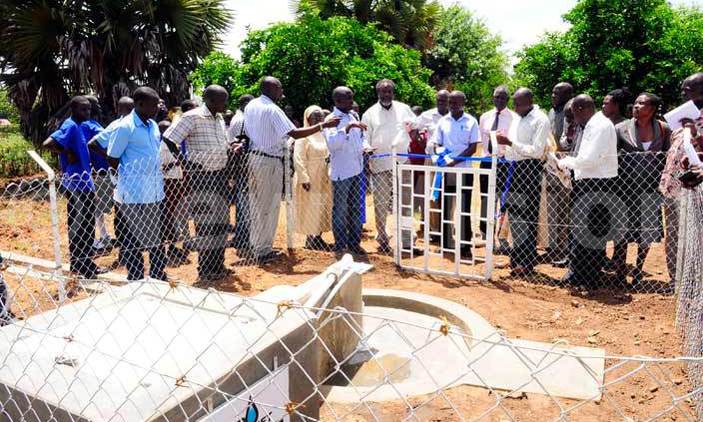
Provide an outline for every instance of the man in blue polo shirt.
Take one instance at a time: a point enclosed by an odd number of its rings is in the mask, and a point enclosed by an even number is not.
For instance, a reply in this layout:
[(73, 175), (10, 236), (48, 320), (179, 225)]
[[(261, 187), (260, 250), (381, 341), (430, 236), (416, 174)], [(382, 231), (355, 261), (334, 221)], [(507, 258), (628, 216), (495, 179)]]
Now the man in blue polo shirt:
[(84, 134), (79, 125), (90, 117), (90, 103), (84, 96), (76, 96), (70, 100), (71, 116), (64, 121), (59, 129), (52, 133), (43, 144), (45, 148), (58, 154), (62, 172), (61, 183), (66, 192), (68, 200), (67, 210), (69, 246), (71, 271), (87, 279), (93, 279), (99, 272), (97, 267), (93, 260), (93, 243), (95, 235), (94, 202), (95, 195), (93, 182), (91, 176), (90, 156)]
[(146, 249), (149, 253), (149, 277), (166, 281), (165, 266), (165, 251), (161, 240), (162, 202), (164, 198), (163, 180), (160, 157), (160, 133), (154, 118), (158, 112), (159, 96), (152, 88), (140, 87), (133, 94), (135, 109), (121, 120), (111, 135), (107, 151), (108, 161), (112, 167), (118, 169), (118, 180), (115, 198), (119, 208), (124, 227), (122, 250), (128, 272), (128, 280), (139, 280), (144, 278), (144, 259), (142, 253)]

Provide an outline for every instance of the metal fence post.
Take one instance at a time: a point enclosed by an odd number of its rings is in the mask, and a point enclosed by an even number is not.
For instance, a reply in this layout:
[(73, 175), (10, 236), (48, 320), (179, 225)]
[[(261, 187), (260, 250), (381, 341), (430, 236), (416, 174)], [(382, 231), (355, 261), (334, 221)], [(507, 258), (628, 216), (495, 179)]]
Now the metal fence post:
[(32, 150), (27, 152), (30, 156), (42, 169), (47, 175), (49, 186), (50, 209), (55, 263), (55, 272), (58, 276), (58, 296), (61, 303), (66, 299), (65, 283), (62, 276), (62, 262), (60, 236), (58, 218), (58, 210), (56, 188), (56, 176), (54, 171), (40, 156), (37, 152)]
[(402, 254), (401, 250), (402, 246), (401, 238), (401, 225), (402, 213), (401, 211), (402, 201), (399, 200), (398, 196), (401, 190), (398, 187), (400, 182), (399, 179), (401, 172), (398, 171), (399, 163), (397, 157), (396, 148), (393, 146), (391, 150), (391, 155), (393, 162), (393, 168), (392, 177), (393, 181), (392, 186), (392, 208), (395, 213), (394, 219), (396, 224), (395, 225), (396, 232), (395, 241), (396, 246), (394, 249), (394, 263), (400, 267)]
[(292, 192), (291, 186), (290, 153), (291, 150), (287, 141), (284, 150), (284, 184), (286, 220), (286, 235), (287, 249), (289, 252), (293, 250), (293, 244), (294, 228), (293, 215)]

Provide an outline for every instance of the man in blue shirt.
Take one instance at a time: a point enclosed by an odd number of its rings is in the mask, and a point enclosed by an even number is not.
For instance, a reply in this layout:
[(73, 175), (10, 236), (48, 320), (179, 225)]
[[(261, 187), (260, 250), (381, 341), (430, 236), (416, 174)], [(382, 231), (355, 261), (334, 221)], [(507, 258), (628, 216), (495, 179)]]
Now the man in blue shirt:
[(94, 186), (91, 176), (90, 156), (84, 134), (79, 125), (90, 117), (90, 103), (84, 96), (76, 96), (70, 100), (71, 116), (64, 121), (59, 129), (54, 132), (44, 141), (43, 146), (49, 150), (58, 154), (62, 173), (61, 182), (68, 199), (67, 210), (70, 262), (72, 271), (87, 279), (94, 279), (99, 272), (97, 267), (93, 260), (93, 243), (95, 235), (94, 202), (95, 197)]
[(91, 117), (80, 125), (86, 139), (89, 143), (89, 149), (96, 194), (96, 206), (95, 215), (96, 225), (99, 235), (93, 245), (97, 253), (111, 248), (112, 243), (104, 219), (104, 215), (110, 212), (112, 208), (112, 185), (110, 181), (108, 173), (109, 165), (105, 157), (97, 153), (94, 149), (90, 147), (90, 141), (97, 135), (104, 130), (102, 126), (97, 120), (101, 113), (101, 109), (97, 98), (93, 96), (85, 96), (91, 104)]
[(335, 107), (330, 119), (338, 118), (339, 122), (336, 127), (326, 129), (324, 133), (330, 154), (330, 162), (333, 193), (333, 232), (335, 240), (335, 253), (339, 259), (346, 249), (356, 255), (365, 256), (366, 252), (360, 246), (362, 226), (361, 215), (363, 204), (360, 192), (362, 185), (362, 174), (364, 167), (363, 154), (365, 147), (363, 132), (366, 128), (351, 111), (354, 100), (352, 90), (347, 87), (336, 87), (333, 92), (333, 99)]
[(133, 97), (135, 109), (121, 120), (111, 135), (107, 151), (108, 161), (112, 167), (118, 169), (118, 179), (115, 198), (118, 203), (124, 226), (122, 250), (128, 272), (128, 280), (139, 280), (144, 278), (144, 261), (142, 253), (146, 249), (149, 253), (149, 277), (166, 281), (165, 266), (165, 253), (161, 238), (162, 202), (164, 198), (163, 181), (160, 160), (160, 133), (157, 125), (153, 118), (158, 113), (159, 99), (158, 95), (152, 88), (142, 87), (135, 90)]
[[(471, 166), (470, 162), (462, 159), (473, 155), (480, 140), (479, 125), (474, 117), (464, 112), (466, 97), (462, 91), (453, 91), (449, 97), (449, 113), (440, 119), (437, 126), (433, 143), (448, 150), (453, 161), (447, 166), (466, 168)], [(461, 209), (460, 227), (454, 227), (456, 234), (452, 236), (453, 217), (458, 195), (444, 195), (444, 203), (443, 220), (451, 223), (443, 223), (443, 248), (447, 253), (455, 249), (454, 236), (459, 236), (460, 248), (460, 254), (463, 259), (472, 259), (471, 248), (472, 234), (470, 213), (471, 209), (471, 196), (473, 185), (473, 176), (469, 174), (462, 174), (461, 201), (460, 211)], [(444, 193), (457, 194), (457, 173), (445, 173)]]

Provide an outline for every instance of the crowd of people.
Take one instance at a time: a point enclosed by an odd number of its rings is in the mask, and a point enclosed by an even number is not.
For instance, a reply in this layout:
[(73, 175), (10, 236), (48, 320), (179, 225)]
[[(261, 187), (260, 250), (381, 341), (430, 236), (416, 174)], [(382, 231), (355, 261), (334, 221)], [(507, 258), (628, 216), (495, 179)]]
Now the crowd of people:
[[(95, 119), (101, 112), (97, 98), (79, 95), (70, 101), (71, 116), (45, 141), (45, 146), (58, 154), (67, 198), (71, 270), (89, 279), (104, 271), (95, 264), (94, 255), (117, 244), (130, 280), (143, 279), (145, 269), (143, 252), (149, 252), (149, 277), (166, 280), (165, 266), (185, 262), (191, 250), (198, 252), (198, 277), (205, 282), (220, 279), (231, 273), (225, 264), (225, 248), (235, 247), (237, 255), (261, 264), (275, 260), (282, 254), (273, 248), (286, 172), (291, 170), (296, 231), (306, 236), (305, 248), (366, 255), (361, 243), (366, 214), (367, 189), (371, 192), (378, 254), (393, 254), (387, 218), (393, 211), (396, 160), (427, 167), (434, 185), (427, 190), (425, 170), (412, 171), (411, 192), (399, 188), (402, 204), (410, 204), (435, 243), (448, 252), (459, 250), (462, 259), (471, 260), (474, 235), (471, 221), (474, 179), (471, 171), (442, 172), (441, 167), (491, 168), (496, 157), (496, 195), (501, 229), (509, 221), (510, 243), (502, 230), (494, 252), (508, 254), (513, 275), (530, 276), (540, 260), (537, 250), (540, 209), (546, 207), (547, 234), (546, 255), (553, 265), (570, 268), (565, 281), (575, 285), (598, 286), (606, 266), (624, 283), (628, 274), (626, 263), (628, 243), (637, 243), (638, 251), (631, 281), (638, 284), (651, 243), (659, 241), (666, 221), (666, 251), (670, 276), (674, 276), (681, 189), (697, 187), (703, 180), (703, 171), (686, 157), (683, 134), (690, 129), (694, 148), (703, 146), (701, 119), (682, 122), (674, 132), (661, 118), (661, 102), (655, 94), (641, 93), (632, 102), (624, 88), (607, 93), (600, 108), (589, 94), (576, 94), (570, 83), (562, 82), (553, 87), (552, 107), (547, 113), (537, 105), (529, 88), (520, 88), (511, 96), (506, 86), (496, 87), (492, 99), (495, 106), (477, 119), (465, 111), (466, 95), (460, 91), (439, 90), (436, 95), (436, 107), (426, 111), (397, 101), (393, 80), (380, 80), (376, 86), (378, 101), (361, 115), (352, 89), (340, 85), (331, 92), (332, 111), (311, 104), (297, 123), (290, 108), (279, 108), (284, 88), (274, 76), (261, 80), (259, 96), (240, 96), (236, 112), (228, 111), (229, 93), (215, 84), (204, 89), (201, 106), (188, 99), (172, 117), (154, 89), (142, 87), (117, 102), (118, 117), (104, 129)], [(703, 110), (703, 73), (695, 74), (682, 83), (683, 98)], [(488, 239), (488, 203), (489, 177), (482, 173), (478, 182), (481, 194), (480, 236)], [(442, 213), (430, 212), (426, 222), (423, 195), (429, 190)], [(414, 247), (416, 236), (404, 233), (398, 241), (404, 250)], [(114, 210), (115, 241), (111, 238), (103, 217)], [(614, 241), (614, 256), (606, 259), (606, 242)], [(292, 149), (292, 169), (285, 168), (285, 153)], [(334, 244), (326, 244), (321, 234), (332, 231)], [(455, 213), (460, 213), (460, 231), (455, 226)]]

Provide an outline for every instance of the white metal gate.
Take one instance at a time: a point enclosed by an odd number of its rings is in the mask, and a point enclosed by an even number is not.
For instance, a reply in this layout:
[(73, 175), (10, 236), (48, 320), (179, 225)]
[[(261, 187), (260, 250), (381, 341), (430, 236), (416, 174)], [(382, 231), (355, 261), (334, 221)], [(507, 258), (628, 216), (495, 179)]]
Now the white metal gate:
[[(396, 184), (394, 198), (396, 224), (395, 249), (396, 264), (403, 269), (431, 274), (454, 276), (467, 279), (490, 280), (494, 266), (493, 253), (496, 201), (496, 158), (492, 157), (490, 168), (481, 168), (478, 163), (484, 159), (472, 159), (469, 167), (444, 167), (396, 163)], [(481, 176), (488, 177), (488, 189), (484, 194), (479, 188)], [(486, 201), (486, 215), (481, 217), (481, 204)], [(479, 236), (481, 223), (485, 224), (485, 237)]]

